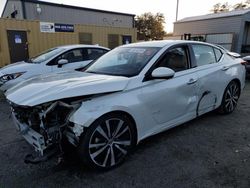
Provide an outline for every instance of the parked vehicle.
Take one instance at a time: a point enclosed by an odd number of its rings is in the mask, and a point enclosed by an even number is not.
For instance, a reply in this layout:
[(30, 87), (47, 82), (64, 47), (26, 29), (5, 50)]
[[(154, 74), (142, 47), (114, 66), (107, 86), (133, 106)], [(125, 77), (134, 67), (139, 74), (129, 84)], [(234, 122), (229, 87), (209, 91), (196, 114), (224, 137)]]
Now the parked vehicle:
[(245, 64), (247, 75), (250, 75), (250, 56), (246, 56), (242, 58), (246, 63)]
[(38, 155), (25, 159), (31, 162), (37, 162), (43, 159), (52, 148), (60, 148), (63, 144), (62, 140), (65, 139), (77, 149), (77, 153), (85, 164), (91, 167), (103, 169), (108, 169), (119, 165), (136, 145), (145, 138), (176, 126), (216, 109), (221, 113), (228, 114), (234, 111), (245, 83), (245, 69), (241, 62), (243, 60), (233, 58), (216, 46), (205, 43), (189, 41), (153, 41), (124, 45), (109, 52), (90, 65), (85, 72), (70, 72), (38, 77), (29, 80), (21, 83), (7, 91), (6, 95), (11, 107), (12, 117), (16, 126), (23, 136), (35, 149)]
[(92, 61), (98, 58), (102, 55), (109, 51), (110, 49), (94, 45), (68, 45), (66, 46), (61, 46), (50, 49), (42, 53), (37, 56), (30, 59), (26, 62), (18, 62), (4, 67), (0, 69), (0, 90), (5, 91), (11, 87), (22, 81), (37, 75), (46, 74), (53, 72), (56, 72), (64, 70), (72, 70), (82, 68), (88, 65)]

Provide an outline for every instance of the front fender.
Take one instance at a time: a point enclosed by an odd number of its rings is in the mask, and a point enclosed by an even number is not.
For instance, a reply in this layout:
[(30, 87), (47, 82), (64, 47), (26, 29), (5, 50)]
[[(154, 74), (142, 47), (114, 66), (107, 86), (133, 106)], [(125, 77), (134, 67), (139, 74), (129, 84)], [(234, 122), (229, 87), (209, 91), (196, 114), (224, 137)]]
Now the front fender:
[(136, 116), (135, 115), (128, 107), (120, 105), (115, 105), (108, 100), (109, 101), (95, 100), (90, 100), (82, 103), (78, 110), (77, 109), (71, 117), (70, 117), (69, 121), (76, 124), (80, 125), (84, 127), (89, 127), (95, 120), (99, 118), (105, 114), (115, 111), (122, 111), (127, 113), (131, 115), (134, 119), (136, 122), (135, 118)]
[[(94, 121), (99, 118), (105, 114), (116, 111), (121, 111), (126, 113), (130, 115), (134, 120), (138, 135), (138, 141), (142, 140), (148, 134), (149, 130), (155, 126), (152, 126), (153, 122), (151, 116), (147, 115), (146, 108), (142, 104), (140, 97), (141, 89), (136, 89), (134, 90), (117, 92), (103, 96), (97, 97), (87, 101), (82, 102), (81, 106), (73, 113), (68, 120), (74, 124), (83, 131), (82, 128), (91, 126)], [(78, 131), (77, 134), (82, 133)]]

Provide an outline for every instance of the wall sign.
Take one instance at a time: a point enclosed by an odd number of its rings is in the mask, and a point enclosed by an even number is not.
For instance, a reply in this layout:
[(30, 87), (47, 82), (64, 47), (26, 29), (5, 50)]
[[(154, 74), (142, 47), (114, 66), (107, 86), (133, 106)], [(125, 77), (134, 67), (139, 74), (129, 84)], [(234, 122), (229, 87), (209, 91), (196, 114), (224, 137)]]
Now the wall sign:
[(55, 23), (55, 32), (74, 32), (74, 25), (70, 24), (63, 24)]
[(47, 32), (52, 33), (50, 32), (55, 32), (55, 27), (54, 23), (46, 22), (40, 22), (40, 31), (43, 32)]
[(43, 32), (47, 32), (51, 33), (58, 32), (74, 32), (74, 25), (70, 24), (64, 24), (56, 23), (44, 22), (40, 22), (40, 31)]

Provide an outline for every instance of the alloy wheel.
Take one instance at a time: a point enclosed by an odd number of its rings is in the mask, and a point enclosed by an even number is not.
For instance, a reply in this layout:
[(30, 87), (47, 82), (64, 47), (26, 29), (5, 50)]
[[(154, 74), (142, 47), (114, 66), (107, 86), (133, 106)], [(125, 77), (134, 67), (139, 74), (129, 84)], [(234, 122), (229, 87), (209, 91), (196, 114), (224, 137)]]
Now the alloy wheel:
[(229, 113), (231, 112), (236, 108), (238, 99), (239, 99), (239, 95), (240, 91), (238, 86), (237, 83), (233, 82), (227, 87), (226, 93), (225, 91), (225, 96), (224, 107), (226, 112)]
[(88, 147), (90, 159), (98, 166), (108, 168), (116, 165), (123, 161), (129, 150), (132, 144), (132, 136), (130, 127), (128, 122), (118, 118), (110, 118), (100, 122), (96, 128), (93, 132), (90, 138)]

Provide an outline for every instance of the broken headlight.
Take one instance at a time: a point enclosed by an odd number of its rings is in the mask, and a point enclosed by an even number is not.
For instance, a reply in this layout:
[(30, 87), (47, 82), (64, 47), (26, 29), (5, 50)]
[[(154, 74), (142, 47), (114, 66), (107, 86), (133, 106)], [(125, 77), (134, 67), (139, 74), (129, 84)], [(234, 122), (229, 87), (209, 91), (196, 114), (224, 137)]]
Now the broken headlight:
[(0, 81), (3, 82), (7, 82), (7, 81), (15, 79), (19, 77), (25, 73), (26, 72), (16, 72), (18, 73), (7, 74), (0, 77)]

